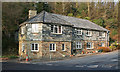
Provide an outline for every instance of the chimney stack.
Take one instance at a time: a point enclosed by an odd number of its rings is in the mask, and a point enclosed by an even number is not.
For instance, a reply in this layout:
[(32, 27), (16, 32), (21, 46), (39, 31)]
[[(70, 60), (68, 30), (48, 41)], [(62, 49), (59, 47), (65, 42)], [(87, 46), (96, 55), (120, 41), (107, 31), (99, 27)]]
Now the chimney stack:
[(29, 10), (29, 18), (33, 17), (33, 16), (37, 15), (37, 11), (35, 10)]

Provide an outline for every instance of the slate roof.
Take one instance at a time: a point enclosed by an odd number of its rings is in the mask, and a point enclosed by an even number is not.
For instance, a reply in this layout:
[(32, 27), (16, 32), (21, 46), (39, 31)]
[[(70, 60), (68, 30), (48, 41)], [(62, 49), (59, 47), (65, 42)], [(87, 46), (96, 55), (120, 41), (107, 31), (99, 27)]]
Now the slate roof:
[(43, 11), (41, 12), (35, 16), (31, 18), (24, 22), (25, 23), (32, 23), (36, 22), (51, 23), (61, 24), (68, 25), (72, 25), (74, 27), (86, 29), (100, 30), (103, 31), (110, 31), (106, 29), (88, 20), (78, 18), (67, 16), (57, 14), (51, 13), (45, 12), (47, 11)]

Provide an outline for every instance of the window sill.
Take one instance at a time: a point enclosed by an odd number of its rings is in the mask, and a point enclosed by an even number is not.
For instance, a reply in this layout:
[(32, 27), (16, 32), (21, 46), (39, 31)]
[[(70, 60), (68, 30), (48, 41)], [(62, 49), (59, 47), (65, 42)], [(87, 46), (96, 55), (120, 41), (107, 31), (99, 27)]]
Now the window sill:
[(62, 35), (62, 33), (51, 33), (53, 34)]
[(93, 35), (87, 35), (85, 36), (91, 37)]
[(39, 50), (31, 50), (31, 52), (39, 52)]
[(75, 48), (78, 49), (83, 49), (81, 48)]
[(61, 50), (64, 52), (66, 52), (66, 50)]
[(100, 38), (104, 38), (106, 37), (100, 36), (98, 37)]
[(79, 35), (83, 35), (81, 34), (76, 34)]
[(85, 48), (88, 49), (95, 49), (93, 48)]
[(26, 34), (24, 33), (25, 34), (20, 34), (22, 35)]
[(56, 50), (54, 51), (49, 51), (52, 52), (56, 52)]
[(32, 32), (32, 34), (38, 34), (38, 32)]

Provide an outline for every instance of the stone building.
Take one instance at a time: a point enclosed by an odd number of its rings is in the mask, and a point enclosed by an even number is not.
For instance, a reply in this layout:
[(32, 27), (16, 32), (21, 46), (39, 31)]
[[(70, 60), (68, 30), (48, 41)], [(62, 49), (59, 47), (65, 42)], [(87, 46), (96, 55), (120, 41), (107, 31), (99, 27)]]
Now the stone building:
[(30, 58), (55, 58), (60, 57), (69, 56), (74, 53), (79, 54), (81, 54), (82, 51), (88, 52), (92, 51), (96, 51), (98, 47), (102, 46), (107, 47), (109, 44), (109, 30), (106, 29), (91, 22), (90, 21), (78, 18), (61, 15), (52, 13), (49, 13), (45, 11), (40, 12), (42, 13), (36, 14), (37, 12), (33, 10), (29, 10), (29, 19), (21, 24), (20, 23), (19, 34), (19, 54), (25, 57), (27, 53), (28, 54)]

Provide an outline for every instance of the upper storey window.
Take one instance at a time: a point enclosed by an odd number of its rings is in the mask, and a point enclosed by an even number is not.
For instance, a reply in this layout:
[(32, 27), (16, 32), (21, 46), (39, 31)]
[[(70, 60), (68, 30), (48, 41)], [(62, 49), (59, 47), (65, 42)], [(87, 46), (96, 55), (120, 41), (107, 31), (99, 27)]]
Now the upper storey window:
[(92, 36), (92, 32), (88, 30), (87, 29), (86, 35), (88, 36)]
[(105, 32), (99, 32), (99, 36), (104, 37), (105, 37)]
[(62, 26), (56, 25), (51, 25), (51, 32), (54, 33), (58, 34), (62, 34)]
[(77, 35), (82, 35), (82, 29), (78, 29), (77, 31)]
[(25, 34), (25, 26), (24, 26), (22, 27), (21, 28), (21, 34)]
[(32, 24), (32, 33), (38, 33), (39, 31), (39, 24)]

